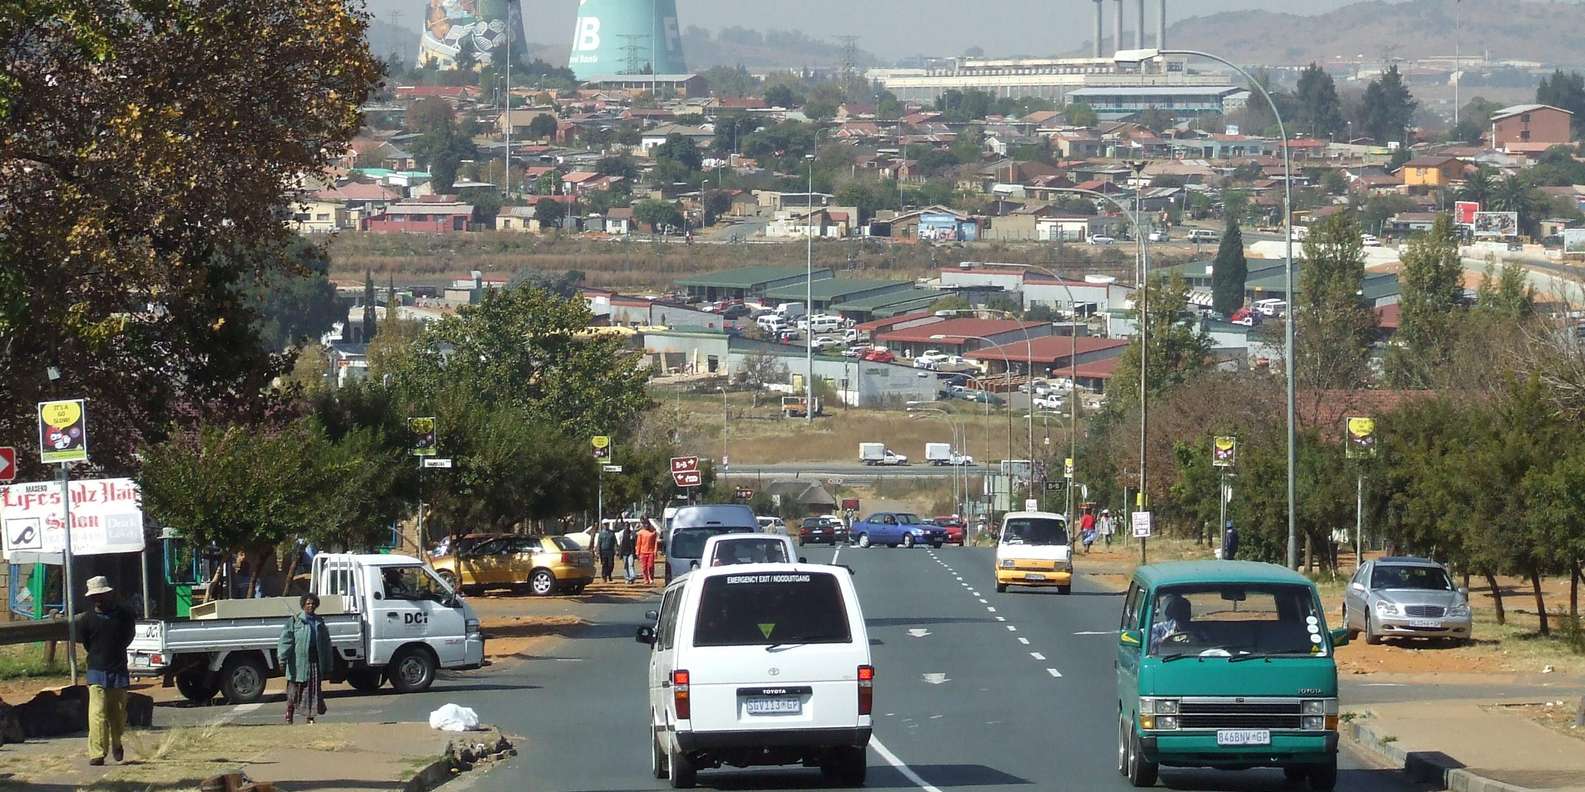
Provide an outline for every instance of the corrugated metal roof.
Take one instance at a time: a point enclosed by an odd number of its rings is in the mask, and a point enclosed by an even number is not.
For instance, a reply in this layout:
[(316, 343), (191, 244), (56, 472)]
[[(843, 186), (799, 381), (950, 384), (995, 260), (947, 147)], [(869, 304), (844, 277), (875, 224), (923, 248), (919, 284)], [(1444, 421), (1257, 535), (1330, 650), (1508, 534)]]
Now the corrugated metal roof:
[[(876, 340), (886, 342), (931, 342), (933, 335), (956, 336), (971, 336), (990, 337), (1007, 333), (1018, 333), (1022, 330), (1040, 327), (1043, 323), (1033, 322), (1021, 322), (1013, 320), (1002, 320), (959, 318), (917, 327), (912, 327), (878, 334)], [(1019, 345), (1021, 350), (1024, 341), (1020, 340)]]
[(1083, 336), (1075, 338), (1065, 336), (1043, 336), (1035, 338), (1027, 343), (1022, 340), (1007, 342), (999, 346), (984, 348), (967, 353), (965, 357), (985, 361), (1005, 361), (1042, 363), (1067, 360), (1075, 347), (1080, 355), (1126, 347), (1129, 342), (1123, 339), (1112, 339)]

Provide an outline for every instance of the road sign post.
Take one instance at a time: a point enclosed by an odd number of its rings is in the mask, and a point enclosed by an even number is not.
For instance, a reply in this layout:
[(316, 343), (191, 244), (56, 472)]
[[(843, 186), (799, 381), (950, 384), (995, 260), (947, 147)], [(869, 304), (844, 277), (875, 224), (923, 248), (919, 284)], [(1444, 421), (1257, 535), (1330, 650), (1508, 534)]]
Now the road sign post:
[(1217, 534), (1219, 538), (1217, 546), (1219, 548), (1225, 545), (1225, 540), (1229, 494), (1227, 482), (1228, 472), (1236, 463), (1237, 441), (1233, 436), (1216, 436), (1213, 440), (1213, 466), (1219, 470), (1219, 518)]
[(407, 418), (412, 444), (410, 454), (419, 458), (420, 468), (418, 485), (419, 495), (417, 522), (418, 544), (421, 555), (428, 544), (425, 525), (424, 470), (433, 467), (450, 467), (450, 460), (446, 460), (444, 465), (430, 463), (441, 461), (433, 459), (438, 453), (437, 419), (433, 416)]
[(44, 402), (38, 404), (38, 419), (40, 458), (43, 463), (59, 463), (59, 478), (62, 496), (64, 539), (61, 556), (63, 572), (64, 607), (68, 630), (67, 656), (71, 681), (75, 686), (78, 676), (75, 654), (76, 632), (70, 486), (69, 467), (72, 462), (88, 460), (85, 400), (78, 399)]
[(0, 447), (0, 484), (6, 484), (15, 480), (17, 467), (16, 460), (17, 456), (15, 447)]
[[(1376, 427), (1374, 419), (1369, 417), (1350, 417), (1345, 420), (1347, 438), (1346, 449), (1346, 456), (1351, 459), (1373, 459), (1376, 455)], [(1356, 507), (1355, 558), (1357, 571), (1362, 561), (1363, 491), (1364, 467), (1356, 463)]]

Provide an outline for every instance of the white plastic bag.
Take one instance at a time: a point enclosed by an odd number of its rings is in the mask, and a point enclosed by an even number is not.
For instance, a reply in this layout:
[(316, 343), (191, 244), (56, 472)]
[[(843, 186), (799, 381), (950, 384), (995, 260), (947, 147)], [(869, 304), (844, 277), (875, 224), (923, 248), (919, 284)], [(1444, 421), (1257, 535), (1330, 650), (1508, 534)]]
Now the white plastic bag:
[(449, 703), (431, 713), (429, 717), (429, 724), (431, 728), (451, 732), (460, 732), (478, 728), (480, 724), (479, 717), (473, 709)]

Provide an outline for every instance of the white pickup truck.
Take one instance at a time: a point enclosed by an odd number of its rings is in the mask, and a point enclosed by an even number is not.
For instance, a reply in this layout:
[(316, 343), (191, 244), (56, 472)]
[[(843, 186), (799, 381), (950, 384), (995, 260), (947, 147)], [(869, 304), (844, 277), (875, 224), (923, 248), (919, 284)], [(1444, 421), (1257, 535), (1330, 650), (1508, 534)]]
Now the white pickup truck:
[(908, 457), (894, 452), (883, 443), (861, 443), (859, 447), (859, 461), (867, 465), (908, 466)]
[[(347, 682), (360, 691), (375, 691), (388, 679), (399, 693), (428, 690), (439, 669), (473, 669), (483, 666), (484, 642), (477, 614), (420, 560), (398, 555), (326, 553), (313, 558), (311, 588), (321, 599), (320, 612), (330, 632), (336, 666), (324, 674), (328, 682)], [(298, 596), (217, 601), (209, 606), (199, 606), (190, 620), (140, 620), (128, 652), (130, 673), (135, 677), (162, 676), (192, 702), (206, 702), (219, 691), (230, 704), (255, 702), (263, 695), (268, 678), (282, 674), (275, 647), (287, 618), (298, 611)]]

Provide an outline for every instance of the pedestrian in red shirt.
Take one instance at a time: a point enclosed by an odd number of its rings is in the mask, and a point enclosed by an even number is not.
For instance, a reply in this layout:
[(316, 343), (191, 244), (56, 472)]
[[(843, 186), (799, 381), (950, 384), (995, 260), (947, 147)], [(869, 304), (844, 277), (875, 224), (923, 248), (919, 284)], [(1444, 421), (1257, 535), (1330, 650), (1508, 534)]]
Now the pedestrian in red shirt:
[(646, 521), (635, 540), (635, 548), (645, 585), (654, 585), (654, 578), (653, 570), (658, 544), (658, 534), (650, 524)]
[(1079, 524), (1085, 552), (1088, 553), (1095, 539), (1095, 531), (1096, 517), (1089, 508), (1085, 508)]

